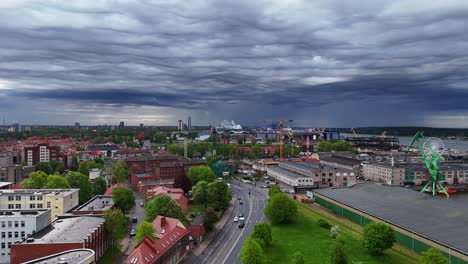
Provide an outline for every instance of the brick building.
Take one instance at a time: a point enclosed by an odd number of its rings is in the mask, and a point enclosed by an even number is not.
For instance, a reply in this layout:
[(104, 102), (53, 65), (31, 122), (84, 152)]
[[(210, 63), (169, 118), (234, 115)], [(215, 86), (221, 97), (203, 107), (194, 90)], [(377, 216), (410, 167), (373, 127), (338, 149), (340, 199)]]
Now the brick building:
[(158, 186), (148, 190), (146, 193), (147, 200), (151, 200), (155, 197), (157, 196), (164, 195), (168, 196), (175, 200), (180, 207), (181, 207), (183, 212), (187, 214), (188, 206), (188, 199), (184, 196), (184, 192), (182, 189), (176, 188), (168, 188), (160, 186)]
[(61, 217), (55, 221), (49, 226), (29, 237), (19, 243), (11, 245), (11, 256), (10, 260), (12, 264), (17, 264), (43, 257), (68, 250), (84, 248), (90, 249), (95, 252), (95, 263), (99, 260), (111, 244), (111, 237), (105, 228), (105, 221), (103, 218), (94, 216), (69, 216), (65, 217)]
[(52, 146), (47, 143), (41, 143), (39, 144), (27, 146), (24, 147), (24, 159), (23, 159), (29, 166), (33, 166), (40, 162), (48, 162), (52, 160), (59, 160), (61, 159), (60, 152), (60, 147), (56, 146)]

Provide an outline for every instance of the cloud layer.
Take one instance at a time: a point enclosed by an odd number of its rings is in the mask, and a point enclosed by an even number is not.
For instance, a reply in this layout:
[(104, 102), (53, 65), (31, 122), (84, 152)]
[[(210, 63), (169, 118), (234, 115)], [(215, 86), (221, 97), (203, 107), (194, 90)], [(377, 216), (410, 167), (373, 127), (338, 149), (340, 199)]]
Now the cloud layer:
[(297, 120), (297, 125), (319, 126), (412, 125), (467, 127), (468, 100), (468, 2), (463, 0), (422, 2), (418, 1), (303, 1), (299, 0), (255, 1), (229, 1), (217, 0), (195, 1), (47, 1), (1, 1), (0, 9), (0, 100), (5, 101), (0, 110), (9, 120), (26, 123), (69, 124), (78, 121), (85, 123), (116, 123), (119, 119), (134, 124), (176, 125), (177, 120), (191, 114), (194, 124), (215, 124), (225, 120), (238, 120), (243, 124), (255, 124), (256, 118), (284, 116)]

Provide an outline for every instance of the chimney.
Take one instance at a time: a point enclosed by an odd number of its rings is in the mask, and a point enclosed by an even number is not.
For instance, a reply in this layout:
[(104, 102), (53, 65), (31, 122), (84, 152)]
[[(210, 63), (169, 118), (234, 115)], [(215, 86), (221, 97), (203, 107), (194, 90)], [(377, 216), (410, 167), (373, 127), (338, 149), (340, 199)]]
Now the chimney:
[(161, 221), (161, 227), (165, 226), (166, 222), (166, 217), (164, 216), (162, 216)]

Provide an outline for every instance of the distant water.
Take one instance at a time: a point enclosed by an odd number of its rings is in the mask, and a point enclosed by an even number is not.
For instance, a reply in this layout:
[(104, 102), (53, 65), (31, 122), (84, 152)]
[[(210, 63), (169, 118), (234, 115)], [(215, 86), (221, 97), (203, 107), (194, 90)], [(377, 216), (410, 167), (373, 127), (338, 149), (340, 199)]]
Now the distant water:
[[(458, 140), (441, 139), (445, 143), (445, 147), (455, 150), (460, 151), (468, 151), (468, 141)], [(411, 143), (412, 137), (402, 136), (398, 136), (400, 137), (396, 137), (400, 140), (400, 145), (407, 145)], [(345, 133), (341, 133), (341, 136), (346, 137), (354, 137), (354, 135), (352, 134)], [(378, 136), (378, 135), (358, 134), (358, 136)]]

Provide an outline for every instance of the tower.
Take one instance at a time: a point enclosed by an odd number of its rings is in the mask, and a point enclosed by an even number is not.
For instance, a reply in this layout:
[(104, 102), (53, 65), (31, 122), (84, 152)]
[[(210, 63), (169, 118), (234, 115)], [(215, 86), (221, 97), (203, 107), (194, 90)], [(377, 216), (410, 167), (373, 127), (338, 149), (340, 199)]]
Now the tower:
[(188, 130), (191, 130), (191, 117), (189, 114), (188, 119), (187, 125), (188, 127), (187, 126)]
[(178, 120), (178, 130), (182, 130), (183, 128), (182, 120)]

